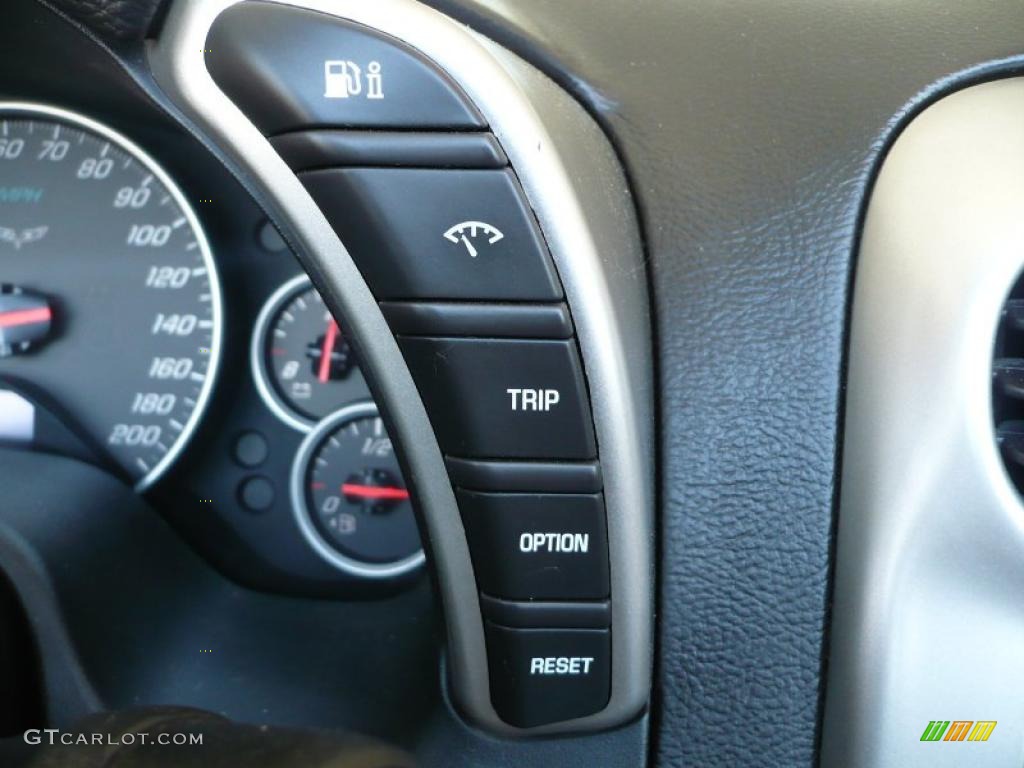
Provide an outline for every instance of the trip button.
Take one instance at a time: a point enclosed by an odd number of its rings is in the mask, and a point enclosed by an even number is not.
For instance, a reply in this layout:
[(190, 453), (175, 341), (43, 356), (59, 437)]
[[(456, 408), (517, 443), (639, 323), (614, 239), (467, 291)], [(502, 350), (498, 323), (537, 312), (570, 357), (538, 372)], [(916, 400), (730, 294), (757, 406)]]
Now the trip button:
[(398, 341), (426, 406), (443, 452), (450, 455), (477, 458), (590, 459), (597, 456), (589, 402), (574, 341), (398, 337)]
[(512, 629), (488, 623), (486, 629), (492, 702), (497, 713), (506, 722), (514, 726), (526, 728), (573, 719), (598, 712), (606, 706), (610, 692), (610, 672), (611, 634), (609, 630), (579, 629)]
[(429, 299), (482, 301), (491, 300), (552, 302), (562, 299), (562, 291), (536, 223), (514, 175), (508, 170), (447, 170), (376, 168), (345, 168), (305, 172), (298, 175), (343, 242), (378, 300)]
[(602, 599), (609, 596), (608, 555), (603, 497), (599, 495), (553, 494), (500, 494), (471, 492), (460, 489), (457, 494), (480, 591), (493, 596), (507, 599), (540, 600)]
[(263, 2), (245, 2), (229, 8), (216, 19), (206, 43), (205, 61), (212, 78), (265, 134), (312, 127), (335, 126), (366, 128), (435, 128), (480, 129), (487, 125), (455, 84), (444, 73), (405, 44), (367, 28), (312, 11)]

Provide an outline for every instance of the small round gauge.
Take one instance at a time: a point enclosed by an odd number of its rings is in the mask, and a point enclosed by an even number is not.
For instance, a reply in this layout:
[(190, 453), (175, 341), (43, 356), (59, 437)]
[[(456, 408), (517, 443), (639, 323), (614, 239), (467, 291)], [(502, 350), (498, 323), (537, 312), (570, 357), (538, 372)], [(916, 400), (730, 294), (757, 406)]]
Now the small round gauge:
[(346, 572), (369, 578), (395, 577), (418, 568), (425, 559), (409, 496), (391, 443), (375, 406), (371, 401), (346, 406), (322, 421), (302, 442), (292, 468), (291, 499), (300, 528), (311, 545), (326, 561)]
[(155, 160), (124, 136), (84, 116), (47, 105), (0, 102), (0, 378), (38, 394), (119, 473), (141, 491), (156, 481), (178, 456), (197, 426), (214, 384), (220, 352), (222, 313), (216, 265), (198, 219), (181, 190)]
[(347, 340), (316, 290), (305, 275), (301, 275), (284, 284), (267, 300), (257, 320), (251, 350), (253, 374), (260, 393), (269, 408), (286, 423), (302, 431), (308, 431), (317, 422), (343, 405), (370, 398), (370, 393)]

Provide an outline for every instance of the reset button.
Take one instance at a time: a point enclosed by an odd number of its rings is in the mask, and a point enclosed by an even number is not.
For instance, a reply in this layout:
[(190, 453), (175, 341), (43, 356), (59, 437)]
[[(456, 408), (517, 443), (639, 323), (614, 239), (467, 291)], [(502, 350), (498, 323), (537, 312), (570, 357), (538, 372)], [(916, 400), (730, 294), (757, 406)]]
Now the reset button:
[(608, 704), (610, 690), (610, 630), (580, 629), (514, 629), (487, 623), (486, 628), (492, 702), (498, 715), (508, 724), (526, 728), (574, 719), (598, 712)]

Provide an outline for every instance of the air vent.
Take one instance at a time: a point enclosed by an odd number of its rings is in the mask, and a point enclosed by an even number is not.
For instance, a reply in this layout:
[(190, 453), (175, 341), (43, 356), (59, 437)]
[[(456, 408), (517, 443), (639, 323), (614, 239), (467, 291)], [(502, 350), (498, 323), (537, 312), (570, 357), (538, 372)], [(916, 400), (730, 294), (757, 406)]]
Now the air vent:
[(1009, 474), (1020, 493), (1024, 496), (1024, 278), (1020, 278), (1003, 307), (999, 330), (997, 336), (992, 372), (993, 392), (993, 408), (997, 439)]

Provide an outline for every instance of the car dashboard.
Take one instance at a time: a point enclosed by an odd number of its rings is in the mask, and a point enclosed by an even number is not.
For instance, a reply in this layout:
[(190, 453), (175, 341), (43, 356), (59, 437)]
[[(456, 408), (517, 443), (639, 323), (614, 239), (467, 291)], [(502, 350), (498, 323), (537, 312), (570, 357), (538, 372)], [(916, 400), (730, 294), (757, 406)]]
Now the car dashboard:
[(1021, 630), (1024, 357), (1021, 238), (1024, 150), (1020, 3), (914, 2), (837, 9), (816, 1), (648, 3), (529, 0), (10, 0), (0, 23), (0, 685), (0, 765), (21, 768), (448, 766), (1017, 766), (1023, 739)]

